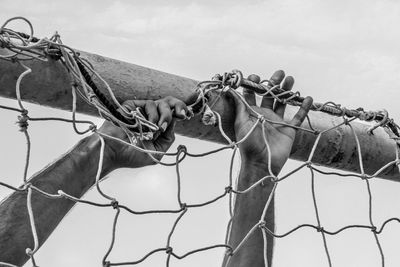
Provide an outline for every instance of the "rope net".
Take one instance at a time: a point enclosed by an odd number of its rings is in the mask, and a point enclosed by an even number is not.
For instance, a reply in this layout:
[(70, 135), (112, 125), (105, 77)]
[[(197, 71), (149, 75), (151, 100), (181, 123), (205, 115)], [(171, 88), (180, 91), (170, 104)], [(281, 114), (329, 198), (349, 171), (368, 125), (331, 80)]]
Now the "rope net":
[[(372, 196), (370, 180), (377, 177), (389, 168), (397, 167), (400, 163), (398, 146), (396, 146), (396, 157), (371, 175), (364, 172), (362, 150), (358, 136), (352, 125), (356, 119), (371, 122), (367, 132), (371, 134), (377, 127), (384, 127), (388, 133), (388, 137), (397, 142), (399, 137), (397, 124), (389, 118), (386, 110), (372, 112), (361, 109), (347, 109), (332, 102), (314, 103), (311, 109), (340, 117), (342, 121), (330, 129), (320, 131), (313, 128), (312, 123), (308, 117), (308, 128), (294, 126), (269, 120), (252, 108), (237, 89), (243, 87), (252, 89), (259, 95), (272, 98), (282, 103), (299, 106), (304, 99), (298, 92), (285, 91), (268, 80), (264, 80), (257, 83), (245, 78), (239, 70), (214, 76), (212, 80), (200, 82), (196, 88), (197, 100), (189, 106), (194, 114), (201, 114), (204, 125), (216, 125), (228, 144), (214, 150), (201, 153), (192, 153), (183, 145), (178, 146), (177, 151), (167, 153), (149, 150), (140, 146), (141, 140), (151, 140), (155, 132), (159, 130), (158, 126), (148, 121), (139, 109), (131, 111), (115, 98), (112, 89), (93, 68), (90, 63), (81, 58), (78, 53), (61, 42), (60, 36), (56, 33), (51, 37), (39, 39), (33, 37), (33, 27), (29, 21), (20, 16), (6, 21), (0, 29), (0, 44), (11, 53), (0, 58), (23, 66), (24, 70), (16, 81), (16, 92), (18, 107), (0, 106), (0, 108), (18, 112), (18, 124), (26, 139), (27, 149), (21, 187), (15, 187), (0, 180), (0, 185), (16, 192), (26, 192), (27, 196), (26, 204), (29, 216), (32, 236), (34, 246), (26, 249), (33, 266), (39, 266), (34, 257), (40, 246), (36, 228), (35, 215), (32, 209), (31, 197), (33, 190), (50, 199), (66, 198), (77, 203), (115, 210), (111, 233), (110, 244), (101, 261), (104, 266), (139, 265), (154, 254), (162, 252), (166, 253), (166, 266), (170, 265), (171, 258), (182, 259), (207, 250), (224, 248), (227, 259), (224, 266), (229, 266), (230, 259), (242, 249), (251, 235), (261, 233), (264, 241), (264, 251), (268, 250), (267, 237), (284, 238), (303, 228), (310, 228), (320, 233), (326, 256), (328, 266), (333, 266), (327, 235), (338, 235), (344, 231), (357, 228), (368, 230), (376, 242), (376, 247), (381, 257), (381, 266), (385, 266), (385, 258), (380, 239), (380, 235), (389, 223), (395, 221), (400, 222), (399, 217), (387, 218), (381, 225), (376, 225), (373, 219)], [(79, 199), (60, 190), (55, 194), (48, 193), (31, 184), (27, 176), (30, 159), (31, 142), (28, 127), (29, 123), (37, 121), (60, 121), (71, 123), (76, 133), (80, 135), (92, 132), (100, 138), (101, 146), (95, 185), (97, 192), (104, 198), (104, 202), (96, 202)], [(106, 139), (114, 139), (151, 156), (158, 164), (176, 167), (177, 208), (168, 210), (150, 210), (140, 211), (134, 210), (118, 201), (117, 197), (105, 193), (100, 186), (100, 176)], [(275, 176), (271, 169), (271, 154), (268, 139), (264, 132), (263, 141), (268, 149), (268, 167), (270, 175), (263, 177), (243, 191), (236, 188), (232, 170), (239, 144), (247, 139), (257, 126), (264, 128), (266, 123), (284, 125), (314, 134), (316, 137), (307, 161), (287, 173)], [(20, 86), (22, 79), (32, 71), (23, 62), (31, 60), (40, 60), (45, 61), (50, 58), (59, 60), (70, 74), (73, 81), (71, 88), (73, 98), (71, 119), (52, 117), (31, 117), (25, 107), (21, 95)], [(315, 172), (327, 175), (352, 176), (361, 179), (366, 185), (368, 196), (368, 211), (369, 225), (347, 225), (335, 230), (328, 230), (323, 227), (324, 223), (320, 217), (315, 185)], [(125, 262), (111, 261), (110, 256), (115, 244), (119, 217), (122, 211), (136, 216), (150, 214), (178, 214), (170, 230), (164, 246), (151, 250), (140, 258)], [(299, 225), (282, 233), (278, 233), (266, 226), (266, 213), (280, 182), (287, 179), (302, 169), (308, 169), (310, 173), (312, 197), (316, 223)], [(200, 209), (224, 198), (228, 198), (230, 219), (226, 229), (225, 242), (200, 248), (178, 255), (173, 249), (171, 240), (181, 220), (190, 209)], [(205, 157), (223, 150), (232, 150), (229, 177), (225, 188), (221, 188), (221, 194), (203, 203), (186, 203), (181, 196), (181, 182), (180, 163), (187, 157)], [(322, 136), (339, 127), (347, 127), (351, 130), (357, 149), (360, 173), (327, 172), (319, 168), (313, 161), (314, 155)], [(266, 202), (259, 221), (250, 230), (235, 248), (230, 244), (229, 239), (234, 212), (235, 196), (248, 193), (267, 181), (273, 182), (273, 189)], [(228, 89), (238, 95), (257, 119), (250, 131), (240, 140), (234, 141), (229, 138), (222, 127), (221, 116), (212, 109), (219, 97), (210, 102), (209, 97), (210, 92), (216, 93), (221, 97)], [(78, 96), (97, 109), (100, 116), (121, 127), (129, 138), (129, 143), (97, 131), (97, 127), (92, 121), (76, 120), (76, 102)], [(30, 26), (30, 34), (24, 34), (6, 28), (7, 23), (14, 20), (23, 20)], [(93, 75), (104, 83), (107, 93), (101, 92), (92, 79)], [(79, 130), (77, 124), (88, 125), (87, 129)], [(0, 262), (2, 266), (17, 266), (6, 262)], [(268, 266), (266, 253), (264, 257), (265, 266)], [(164, 161), (158, 160), (160, 155), (164, 156)]]

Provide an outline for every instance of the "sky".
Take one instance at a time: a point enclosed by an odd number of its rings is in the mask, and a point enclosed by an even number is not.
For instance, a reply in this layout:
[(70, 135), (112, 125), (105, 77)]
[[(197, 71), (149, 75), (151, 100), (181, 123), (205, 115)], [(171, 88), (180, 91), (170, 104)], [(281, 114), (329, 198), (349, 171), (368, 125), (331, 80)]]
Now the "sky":
[[(362, 107), (373, 110), (386, 108), (392, 118), (399, 120), (400, 108), (397, 102), (398, 78), (400, 74), (400, 38), (398, 32), (400, 21), (400, 2), (392, 0), (306, 1), (284, 0), (258, 1), (108, 1), (104, 0), (38, 1), (2, 0), (0, 15), (1, 22), (13, 16), (25, 16), (33, 23), (36, 37), (51, 36), (57, 29), (64, 43), (78, 49), (199, 80), (207, 80), (215, 74), (238, 68), (246, 74), (255, 73), (267, 79), (275, 69), (283, 69), (296, 80), (295, 89), (303, 95), (311, 95), (317, 102), (333, 101), (349, 108)], [(113, 210), (76, 205), (36, 255), (39, 266), (99, 266), (110, 241)], [(120, 170), (114, 173), (102, 185), (105, 190), (127, 205), (136, 209), (165, 208), (175, 205), (175, 174), (173, 168), (152, 166), (134, 170)], [(348, 224), (367, 223), (367, 197), (365, 184), (357, 179), (316, 175), (316, 187), (322, 222), (327, 229), (337, 229)], [(164, 246), (175, 216), (164, 215), (134, 216), (123, 213), (120, 218), (115, 249), (109, 258), (113, 261), (125, 261), (137, 259), (154, 248)], [(228, 208), (226, 199), (204, 208), (191, 210), (181, 222), (173, 239), (174, 248), (180, 254), (199, 247), (223, 242), (228, 215)], [(183, 198), (189, 203), (207, 200), (219, 194), (228, 182), (229, 151), (201, 159), (186, 159), (182, 166)], [(277, 232), (283, 232), (303, 223), (315, 223), (310, 190), (310, 177), (306, 170), (280, 184), (277, 193)], [(30, 129), (33, 142), (30, 175), (35, 173), (73, 146), (81, 138), (74, 134), (71, 125), (58, 123), (31, 123)], [(327, 266), (319, 233), (309, 230), (301, 230), (286, 238), (277, 240), (275, 253), (274, 266)], [(379, 257), (370, 232), (352, 230), (328, 239), (334, 266), (379, 266)], [(0, 110), (1, 127), (0, 180), (15, 185), (20, 185), (26, 141), (15, 125), (16, 114)], [(400, 218), (400, 184), (376, 179), (371, 181), (374, 198), (374, 218), (377, 224), (392, 216)], [(381, 237), (388, 266), (400, 266), (400, 256), (396, 248), (400, 245), (400, 224), (390, 224)], [(172, 266), (220, 266), (224, 251), (218, 249), (194, 255), (182, 261), (172, 260)], [(211, 150), (219, 145), (178, 136), (174, 146), (185, 144), (190, 151), (198, 152)], [(55, 115), (69, 117), (69, 113), (27, 104), (31, 115), (40, 116)], [(158, 254), (138, 266), (163, 266), (165, 254)], [(85, 197), (91, 200), (102, 200), (93, 189)], [(301, 162), (289, 161), (282, 173), (297, 166)], [(16, 102), (0, 98), (0, 104), (16, 106)], [(6, 197), (10, 192), (0, 187), (0, 198)], [(22, 25), (14, 24), (16, 29), (27, 29)], [(91, 118), (97, 123), (102, 123), (98, 118)], [(235, 171), (240, 167), (237, 161)]]

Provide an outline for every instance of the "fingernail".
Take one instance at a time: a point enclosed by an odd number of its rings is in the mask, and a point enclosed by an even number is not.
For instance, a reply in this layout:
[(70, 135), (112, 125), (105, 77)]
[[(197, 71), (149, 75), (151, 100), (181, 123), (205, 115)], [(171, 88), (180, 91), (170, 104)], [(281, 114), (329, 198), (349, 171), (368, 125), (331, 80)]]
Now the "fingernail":
[(164, 131), (165, 133), (166, 127), (167, 129), (168, 123), (167, 122), (163, 122), (160, 127), (163, 133)]
[(194, 114), (192, 110), (190, 108), (188, 111), (187, 119), (192, 119), (190, 118), (194, 117)]
[(186, 119), (187, 115), (186, 117), (186, 113), (185, 110), (181, 110), (180, 114), (185, 117), (183, 118)]

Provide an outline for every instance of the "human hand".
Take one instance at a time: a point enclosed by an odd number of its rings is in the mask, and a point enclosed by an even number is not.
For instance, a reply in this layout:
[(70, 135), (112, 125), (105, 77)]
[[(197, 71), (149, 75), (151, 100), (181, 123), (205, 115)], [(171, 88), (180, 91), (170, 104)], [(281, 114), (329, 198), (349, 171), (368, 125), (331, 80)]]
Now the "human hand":
[[(274, 98), (265, 96), (262, 100), (260, 108), (256, 106), (256, 101), (254, 92), (244, 88), (243, 93), (245, 99), (252, 109), (263, 116), (267, 120), (264, 124), (264, 130), (270, 148), (271, 162), (271, 170), (275, 176), (278, 174), (287, 160), (291, 150), (296, 133), (296, 129), (290, 126), (300, 126), (306, 117), (313, 101), (311, 97), (306, 97), (297, 113), (294, 116), (286, 125), (270, 123), (270, 121), (285, 123), (283, 119), (286, 105), (274, 100)], [(246, 140), (239, 145), (243, 164), (268, 168), (268, 150), (265, 144), (261, 125), (259, 124)], [(257, 115), (248, 109), (241, 98), (234, 92), (230, 91), (227, 92), (234, 99), (236, 116), (234, 125), (235, 135), (237, 141), (241, 140), (250, 131), (257, 119)], [(279, 70), (272, 75), (270, 82), (275, 85), (280, 84), (283, 90), (291, 90), (294, 83), (293, 77), (289, 76), (285, 77), (285, 73)], [(255, 83), (260, 81), (253, 80)]]
[[(163, 152), (167, 151), (175, 139), (174, 130), (175, 122), (175, 118), (180, 119), (186, 119), (189, 112), (185, 103), (178, 99), (169, 96), (155, 101), (149, 100), (128, 100), (122, 104), (133, 110), (139, 107), (144, 111), (149, 121), (159, 126), (161, 133), (150, 141), (142, 141), (138, 146), (147, 150)], [(133, 147), (111, 139), (106, 139), (107, 155), (115, 168), (127, 167), (134, 168), (155, 164), (155, 161), (146, 153), (139, 151)], [(127, 142), (129, 142), (125, 132), (121, 128), (116, 126), (109, 121), (105, 121), (101, 128), (97, 131), (101, 134), (105, 134)], [(160, 160), (163, 154), (152, 154), (156, 159)]]

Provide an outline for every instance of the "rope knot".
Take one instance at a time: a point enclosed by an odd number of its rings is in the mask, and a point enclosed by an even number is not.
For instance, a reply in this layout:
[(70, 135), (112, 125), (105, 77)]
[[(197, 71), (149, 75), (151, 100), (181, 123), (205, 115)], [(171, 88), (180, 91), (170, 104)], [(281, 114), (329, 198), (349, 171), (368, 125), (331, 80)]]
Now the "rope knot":
[(232, 140), (229, 144), (229, 145), (233, 150), (236, 146), (237, 148), (237, 143), (233, 141)]
[(372, 226), (371, 229), (371, 230), (373, 233), (377, 233), (377, 229), (376, 226)]
[(105, 261), (104, 263), (103, 261), (103, 267), (109, 267), (110, 266), (110, 262), (109, 261)]
[(28, 182), (24, 184), (21, 189), (24, 190), (30, 189), (29, 188), (33, 185), (29, 182)]
[(171, 254), (173, 252), (173, 248), (169, 246), (167, 247), (166, 248), (166, 252), (167, 254)]
[(225, 254), (230, 257), (233, 256), (233, 249), (231, 247), (227, 247), (226, 250)]
[(231, 78), (229, 86), (234, 89), (236, 89), (241, 86), (243, 78), (243, 75), (241, 71), (239, 70), (232, 70), (232, 73), (230, 74)]
[(217, 121), (216, 117), (214, 113), (208, 105), (205, 105), (205, 107), (204, 112), (202, 117), (202, 121), (204, 125), (215, 125)]
[(186, 210), (187, 208), (187, 204), (185, 203), (180, 203), (180, 206), (181, 210)]
[(279, 178), (278, 177), (273, 175), (271, 178), (271, 182), (275, 183), (279, 182)]
[[(93, 101), (98, 99), (97, 95), (93, 93), (89, 92), (87, 96), (88, 99), (90, 103), (93, 103)], [(77, 87), (77, 84), (76, 85)]]
[(21, 133), (22, 132), (26, 132), (29, 124), (28, 122), (29, 118), (28, 114), (28, 110), (24, 109), (21, 111), (21, 115), (18, 116), (18, 119), (17, 124), (19, 125)]
[(89, 130), (93, 132), (96, 132), (97, 130), (97, 125), (93, 124), (89, 126)]
[(26, 251), (26, 254), (30, 257), (32, 257), (34, 254), (33, 250), (30, 248), (26, 248), (25, 253)]
[(338, 108), (340, 108), (341, 112), (341, 115), (339, 116), (345, 116), (347, 114), (348, 110), (346, 107), (341, 107), (341, 105), (337, 104)]
[(367, 130), (367, 133), (370, 135), (372, 135), (374, 130), (379, 127), (381, 126), (385, 126), (392, 121), (391, 120), (389, 117), (389, 115), (387, 111), (388, 110), (383, 109), (383, 110), (379, 112), (375, 112), (373, 117), (374, 121), (378, 115), (381, 115), (383, 117), (379, 122), (372, 126)]
[(228, 186), (226, 187), (225, 188), (225, 192), (227, 193), (231, 193), (233, 189), (232, 186)]
[(317, 232), (324, 232), (324, 228), (322, 227), (317, 227)]
[(260, 220), (258, 224), (258, 227), (261, 228), (265, 227), (266, 226), (266, 222), (264, 220)]
[(119, 202), (117, 200), (113, 199), (111, 202), (111, 207), (112, 205), (113, 209), (118, 209), (119, 207)]

